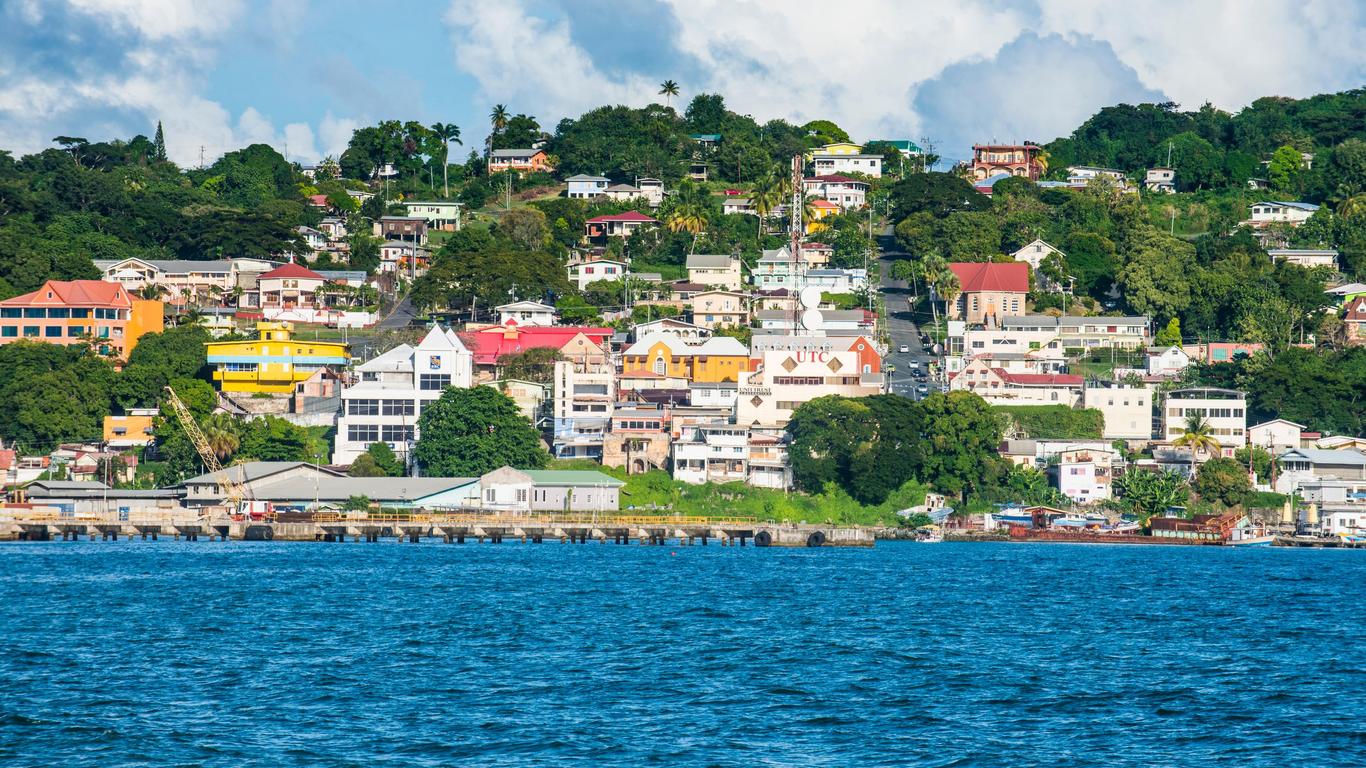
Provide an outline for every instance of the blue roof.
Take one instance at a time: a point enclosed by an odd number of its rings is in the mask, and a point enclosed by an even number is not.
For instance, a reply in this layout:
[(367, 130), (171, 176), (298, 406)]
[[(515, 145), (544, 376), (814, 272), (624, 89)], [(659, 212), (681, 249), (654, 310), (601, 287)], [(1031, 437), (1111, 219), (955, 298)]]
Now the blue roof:
[(722, 137), (721, 134), (711, 133), (713, 134), (691, 134), (690, 138), (701, 141), (720, 141)]

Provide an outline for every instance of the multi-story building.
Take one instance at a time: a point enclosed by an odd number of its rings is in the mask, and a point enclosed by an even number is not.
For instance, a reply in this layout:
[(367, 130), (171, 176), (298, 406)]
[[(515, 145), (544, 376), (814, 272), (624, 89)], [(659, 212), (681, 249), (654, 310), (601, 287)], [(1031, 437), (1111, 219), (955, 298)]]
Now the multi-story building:
[(999, 173), (1005, 173), (1038, 181), (1047, 168), (1042, 159), (1043, 149), (1036, 145), (1026, 143), (1019, 145), (974, 145), (971, 169), (973, 179), (982, 180)]
[(1366, 481), (1366, 453), (1357, 450), (1345, 449), (1332, 450), (1312, 448), (1293, 448), (1277, 458), (1279, 470), (1274, 487), (1277, 492), (1287, 494), (1295, 493), (1304, 485), (1327, 480), (1359, 482)]
[(1144, 386), (1131, 386), (1114, 382), (1094, 381), (1084, 384), (1081, 407), (1100, 411), (1104, 419), (1103, 436), (1108, 439), (1144, 440), (1150, 439), (1153, 433), (1153, 401), (1152, 392)]
[(1025, 315), (1026, 297), (1029, 290), (1029, 270), (1026, 264), (1019, 262), (1006, 263), (952, 263), (948, 265), (959, 281), (960, 293), (948, 307), (950, 319), (961, 319), (972, 325), (1000, 326), (1004, 317)]
[(1222, 447), (1221, 453), (1229, 456), (1246, 442), (1246, 395), (1240, 391), (1216, 388), (1189, 388), (1169, 391), (1161, 408), (1163, 440), (1170, 442), (1184, 434), (1188, 417), (1197, 417), (1208, 421), (1213, 435)]
[(674, 480), (693, 484), (741, 482), (758, 487), (785, 489), (792, 486), (792, 477), (788, 462), (788, 449), (782, 434), (753, 429), (747, 425), (718, 421), (683, 426), (672, 447)]
[(327, 281), (326, 276), (298, 264), (288, 263), (262, 274), (257, 278), (255, 306), (263, 310), (318, 309), (322, 304), (318, 297), (318, 291)]
[(1174, 169), (1158, 167), (1147, 170), (1145, 176), (1145, 188), (1151, 192), (1168, 194), (1176, 192), (1176, 175)]
[(88, 346), (99, 354), (126, 360), (142, 335), (163, 331), (163, 302), (138, 298), (121, 284), (94, 280), (57, 281), (49, 279), (36, 291), (0, 301), (0, 345), (22, 340), (56, 344)]
[(621, 362), (623, 376), (645, 373), (676, 378), (689, 382), (738, 382), (748, 366), (748, 349), (739, 340), (729, 337), (713, 337), (698, 341), (690, 340), (674, 334), (657, 332), (643, 337), (624, 351)]
[(709, 290), (696, 293), (690, 298), (691, 321), (695, 324), (711, 330), (727, 326), (740, 327), (748, 326), (750, 313), (750, 300), (747, 294), (723, 290)]
[(548, 154), (543, 150), (534, 148), (495, 149), (489, 155), (487, 167), (490, 174), (511, 171), (520, 174), (536, 172), (553, 173), (554, 167), (550, 164)]
[(1039, 268), (1046, 257), (1056, 254), (1059, 258), (1065, 258), (1065, 253), (1041, 239), (1036, 239), (1010, 254), (1015, 261), (1029, 264), (1036, 274), (1037, 282)]
[(213, 378), (224, 392), (261, 393), (293, 393), (296, 387), (324, 369), (339, 370), (350, 362), (348, 345), (339, 342), (301, 341), (292, 339), (292, 325), (280, 322), (258, 322), (258, 338), (252, 340), (206, 342), (207, 363), (214, 367)]
[(962, 370), (951, 374), (949, 383), (951, 391), (971, 391), (992, 405), (1063, 405), (1074, 407), (1080, 404), (1084, 380), (1081, 376), (1055, 373), (1033, 373), (1013, 372), (1000, 367), (991, 367), (991, 360), (974, 358), (965, 363)]
[(429, 228), (444, 231), (458, 231), (461, 227), (461, 211), (463, 203), (447, 201), (404, 201), (404, 205), (408, 218), (419, 218), (424, 220)]
[(495, 311), (499, 312), (499, 324), (505, 326), (514, 324), (524, 326), (554, 326), (559, 316), (555, 307), (534, 301), (518, 301), (496, 307)]
[(152, 285), (161, 288), (161, 299), (172, 304), (190, 303), (217, 303), (229, 299), (237, 288), (243, 286), (243, 278), (264, 273), (276, 266), (269, 262), (253, 259), (198, 261), (162, 260), (128, 258), (117, 260), (95, 260), (95, 266), (101, 270), (103, 281), (121, 284), (131, 292), (139, 292)]
[(472, 352), (476, 383), (482, 383), (500, 378), (499, 368), (503, 358), (520, 354), (532, 349), (553, 348), (563, 359), (586, 365), (608, 362), (609, 341), (614, 332), (612, 328), (561, 326), (544, 327), (536, 326), (491, 326), (474, 331), (458, 334), (465, 347)]
[(428, 220), (421, 216), (383, 216), (373, 224), (373, 235), (388, 240), (400, 240), (410, 242), (420, 246), (426, 245), (428, 241)]
[(607, 361), (583, 363), (564, 360), (554, 363), (553, 406), (553, 454), (559, 458), (590, 458), (602, 461), (603, 447), (610, 425), (616, 393), (616, 375), (613, 366)]
[(402, 344), (356, 367), (359, 381), (341, 391), (342, 409), (337, 425), (333, 457), (334, 464), (349, 464), (375, 442), (387, 443), (399, 457), (406, 457), (418, 436), (417, 423), (424, 407), (441, 396), (448, 387), (468, 388), (473, 385), (472, 356), (455, 332), (434, 325), (417, 346)]
[(1248, 427), (1247, 436), (1249, 445), (1267, 450), (1273, 457), (1293, 449), (1302, 447), (1302, 435), (1306, 426), (1284, 419), (1277, 418)]
[(1306, 268), (1325, 267), (1335, 270), (1338, 268), (1339, 251), (1332, 249), (1286, 249), (1269, 249), (1268, 254), (1274, 262), (1282, 261)]
[(882, 174), (883, 157), (881, 155), (832, 153), (820, 151), (816, 151), (811, 156), (811, 162), (815, 175), (819, 176), (849, 173), (858, 173), (879, 179)]
[(627, 405), (618, 404), (612, 413), (610, 431), (604, 438), (602, 453), (602, 462), (605, 466), (625, 467), (629, 474), (636, 474), (655, 469), (665, 469), (669, 464), (672, 444), (671, 425), (671, 408), (666, 404), (635, 403)]
[(1078, 504), (1089, 504), (1111, 499), (1111, 491), (1116, 469), (1120, 466), (1122, 459), (1115, 450), (1084, 447), (1064, 450), (1058, 453), (1058, 463), (1050, 468), (1050, 473), (1055, 475), (1058, 490)]
[[(738, 388), (736, 419), (738, 424), (777, 427), (785, 425), (797, 407), (815, 398), (827, 395), (862, 397), (882, 393), (886, 387), (879, 363), (871, 362), (876, 353), (870, 342), (860, 337), (824, 337), (830, 347), (811, 342), (806, 348), (784, 349), (779, 344), (765, 344), (763, 351), (752, 349), (751, 354), (759, 363), (743, 377)], [(788, 336), (794, 344), (810, 337)]]
[(1250, 205), (1250, 218), (1242, 223), (1258, 229), (1275, 224), (1287, 224), (1291, 226), (1298, 226), (1306, 221), (1319, 209), (1318, 205), (1307, 203), (1291, 201), (1262, 201)]
[(566, 265), (567, 279), (581, 290), (591, 283), (602, 281), (612, 281), (624, 279), (628, 273), (629, 268), (626, 262), (608, 259), (598, 259), (594, 258)]
[(658, 220), (644, 214), (634, 211), (628, 211), (623, 213), (598, 216), (587, 220), (585, 224), (585, 239), (591, 242), (604, 243), (608, 237), (628, 238), (640, 229), (658, 226)]
[(802, 180), (803, 194), (813, 194), (844, 209), (862, 208), (866, 203), (866, 197), (869, 187), (868, 182), (837, 174), (808, 177)]
[(689, 282), (734, 291), (740, 290), (743, 284), (742, 265), (739, 256), (727, 254), (691, 254), (686, 257), (686, 266)]

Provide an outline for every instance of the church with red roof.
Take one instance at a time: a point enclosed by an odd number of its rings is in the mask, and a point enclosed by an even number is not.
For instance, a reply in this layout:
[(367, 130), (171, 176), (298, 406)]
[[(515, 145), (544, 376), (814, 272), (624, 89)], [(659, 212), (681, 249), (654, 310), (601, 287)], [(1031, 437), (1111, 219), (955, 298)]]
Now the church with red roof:
[(1022, 262), (1003, 263), (950, 263), (949, 268), (958, 279), (960, 290), (959, 295), (947, 308), (950, 319), (964, 320), (970, 325), (985, 325), (989, 327), (999, 327), (1001, 318), (1007, 316), (1023, 316), (1026, 311), (1026, 296), (1029, 290), (1029, 266)]

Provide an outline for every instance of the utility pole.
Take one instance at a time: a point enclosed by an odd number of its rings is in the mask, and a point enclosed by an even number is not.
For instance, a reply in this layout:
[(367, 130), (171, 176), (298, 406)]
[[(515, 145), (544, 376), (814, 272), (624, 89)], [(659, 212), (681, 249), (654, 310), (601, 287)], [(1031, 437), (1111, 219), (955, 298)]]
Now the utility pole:
[(201, 144), (200, 149), (199, 169), (203, 170), (204, 166), (205, 148)]

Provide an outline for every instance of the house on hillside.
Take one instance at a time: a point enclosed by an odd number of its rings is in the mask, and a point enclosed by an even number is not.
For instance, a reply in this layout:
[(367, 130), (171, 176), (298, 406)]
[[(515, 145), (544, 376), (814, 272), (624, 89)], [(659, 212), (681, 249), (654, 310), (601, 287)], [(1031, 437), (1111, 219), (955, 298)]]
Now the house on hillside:
[(728, 254), (689, 254), (685, 264), (690, 282), (737, 291), (743, 286), (743, 280), (741, 272), (742, 264), (739, 256)]
[(518, 173), (519, 175), (536, 172), (553, 173), (554, 167), (550, 165), (548, 155), (544, 150), (532, 148), (518, 148), (493, 150), (490, 154), (488, 161), (488, 170), (490, 174), (509, 171)]
[(590, 199), (603, 194), (610, 184), (610, 180), (606, 177), (583, 174), (577, 174), (566, 178), (566, 196), (571, 199)]
[(628, 265), (624, 262), (607, 259), (590, 259), (565, 266), (570, 283), (574, 283), (581, 291), (592, 282), (621, 280), (628, 274)]
[(963, 320), (970, 325), (999, 326), (1002, 317), (1024, 315), (1029, 284), (1028, 266), (1021, 262), (1007, 263), (952, 263), (948, 265), (959, 281), (960, 294), (948, 307), (949, 319)]
[(1145, 174), (1145, 187), (1148, 191), (1157, 193), (1170, 194), (1176, 192), (1175, 170), (1170, 168), (1158, 167), (1147, 170)]
[(974, 145), (971, 171), (973, 179), (980, 181), (999, 173), (1036, 180), (1042, 176), (1046, 168), (1042, 158), (1044, 150), (1036, 145), (1027, 143), (1018, 145)]
[(803, 194), (813, 194), (846, 210), (864, 207), (869, 186), (868, 182), (837, 174), (831, 174), (806, 178), (802, 180)]
[(1319, 209), (1318, 205), (1309, 203), (1290, 201), (1262, 201), (1249, 206), (1251, 216), (1243, 224), (1259, 229), (1275, 224), (1286, 224), (1297, 227), (1306, 221)]
[(100, 355), (126, 359), (143, 335), (163, 331), (163, 302), (138, 298), (122, 285), (98, 280), (47, 281), (35, 291), (0, 301), (0, 346), (21, 340), (62, 345), (90, 346)]
[(1339, 251), (1331, 249), (1298, 249), (1285, 248), (1281, 249), (1271, 249), (1267, 251), (1273, 262), (1282, 261), (1306, 268), (1321, 267), (1327, 267), (1337, 271)]
[(1041, 239), (1037, 239), (1010, 254), (1015, 261), (1027, 263), (1036, 274), (1036, 277), (1043, 260), (1050, 255), (1055, 254), (1061, 258), (1065, 258), (1065, 253)]
[(648, 228), (658, 226), (658, 220), (633, 210), (623, 213), (598, 216), (587, 220), (585, 224), (585, 240), (601, 244), (605, 243), (607, 238), (613, 237), (628, 238), (642, 228)]

